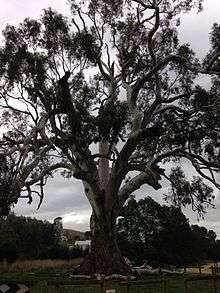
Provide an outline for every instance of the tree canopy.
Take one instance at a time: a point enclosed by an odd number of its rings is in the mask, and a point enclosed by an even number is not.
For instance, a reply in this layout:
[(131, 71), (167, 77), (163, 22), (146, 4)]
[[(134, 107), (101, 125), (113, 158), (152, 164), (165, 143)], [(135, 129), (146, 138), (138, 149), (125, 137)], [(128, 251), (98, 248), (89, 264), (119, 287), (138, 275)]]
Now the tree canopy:
[[(22, 216), (17, 216), (13, 213), (10, 213), (6, 219), (0, 219), (0, 261), (5, 259), (10, 262), (20, 259), (24, 260), (29, 259), (69, 259), (81, 257), (85, 254), (80, 248), (74, 247), (74, 239), (69, 239), (69, 244), (62, 240), (58, 234), (56, 225), (48, 222)], [(73, 235), (75, 231), (68, 230), (68, 236), (72, 233)], [(69, 246), (73, 246), (70, 249)]]
[[(16, 251), (16, 257), (23, 259), (35, 258), (36, 259), (46, 256), (49, 247), (53, 246), (57, 243), (58, 239), (56, 238), (54, 226), (48, 222), (29, 218), (22, 217), (18, 217), (11, 213), (6, 220), (1, 219), (0, 224), (0, 259), (8, 258), (7, 253), (11, 246), (14, 247), (14, 254)], [(9, 257), (10, 261), (10, 253), (13, 259), (13, 254), (10, 250)]]
[(204, 227), (196, 225), (190, 225), (188, 220), (178, 207), (161, 205), (149, 197), (137, 201), (132, 197), (124, 207), (117, 225), (118, 240), (119, 246), (124, 255), (134, 262), (141, 264), (147, 260), (149, 264), (156, 266), (164, 264), (178, 265), (179, 266), (210, 260), (217, 260), (220, 256), (218, 249), (219, 247), (219, 240), (216, 239), (216, 233), (212, 230), (208, 230)]
[[(2, 215), (7, 214), (11, 206), (17, 203), (19, 198), (27, 198), (31, 204), (33, 195), (39, 196), (41, 205), (44, 194), (44, 187), (47, 180), (57, 169), (61, 169), (64, 176), (82, 180), (85, 193), (93, 209), (92, 226), (92, 250), (94, 255), (99, 253), (97, 240), (102, 247), (113, 241), (100, 236), (104, 234), (110, 236), (117, 217), (129, 196), (145, 184), (157, 190), (161, 188), (161, 179), (164, 178), (170, 182), (170, 190), (166, 197), (177, 205), (191, 205), (199, 214), (203, 214), (207, 205), (213, 204), (213, 189), (206, 182), (211, 182), (214, 188), (220, 188), (215, 176), (220, 171), (219, 158), (219, 129), (220, 125), (219, 112), (219, 45), (220, 28), (217, 23), (213, 27), (210, 36), (211, 48), (204, 60), (197, 59), (189, 44), (181, 43), (178, 34), (181, 13), (189, 12), (193, 9), (202, 10), (202, 0), (129, 0), (111, 1), (91, 0), (78, 4), (73, 0), (69, 1), (72, 15), (70, 19), (49, 8), (44, 11), (40, 20), (26, 19), (17, 27), (8, 25), (3, 32), (4, 42), (0, 50), (0, 106), (1, 112), (0, 169), (0, 210)], [(197, 81), (202, 74), (206, 78), (211, 77), (212, 85), (210, 89), (201, 88)], [(195, 176), (187, 178), (182, 167), (182, 161), (187, 161), (195, 171)], [(107, 254), (110, 260), (112, 256), (112, 245)], [(115, 261), (115, 270), (120, 270), (120, 265)], [(100, 270), (107, 272), (109, 265)]]

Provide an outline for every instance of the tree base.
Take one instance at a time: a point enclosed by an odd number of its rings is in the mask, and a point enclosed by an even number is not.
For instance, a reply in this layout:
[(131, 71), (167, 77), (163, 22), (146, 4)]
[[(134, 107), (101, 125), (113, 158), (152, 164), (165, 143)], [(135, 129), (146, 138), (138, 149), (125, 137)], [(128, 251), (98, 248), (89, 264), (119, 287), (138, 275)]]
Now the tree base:
[(111, 257), (107, 258), (101, 260), (98, 256), (91, 253), (84, 259), (84, 260), (82, 264), (76, 269), (75, 273), (78, 275), (96, 275), (94, 274), (106, 275), (106, 276), (114, 274), (127, 275), (131, 275), (132, 273), (132, 267), (128, 264), (127, 264), (125, 259), (120, 253), (116, 255), (112, 255)]

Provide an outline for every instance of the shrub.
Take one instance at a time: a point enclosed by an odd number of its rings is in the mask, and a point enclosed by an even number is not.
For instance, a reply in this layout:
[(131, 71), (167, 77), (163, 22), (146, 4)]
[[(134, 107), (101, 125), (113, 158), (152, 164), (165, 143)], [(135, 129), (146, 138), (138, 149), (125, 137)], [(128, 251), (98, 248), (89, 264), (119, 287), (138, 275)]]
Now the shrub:
[(0, 261), (3, 261), (5, 259), (10, 263), (14, 262), (18, 257), (18, 254), (17, 249), (15, 243), (8, 241), (4, 241), (0, 243)]

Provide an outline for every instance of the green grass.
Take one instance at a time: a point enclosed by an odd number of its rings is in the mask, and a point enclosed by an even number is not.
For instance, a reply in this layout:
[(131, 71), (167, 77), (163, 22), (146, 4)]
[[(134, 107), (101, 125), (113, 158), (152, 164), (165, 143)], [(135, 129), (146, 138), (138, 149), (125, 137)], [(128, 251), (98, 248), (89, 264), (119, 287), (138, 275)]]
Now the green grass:
[[(77, 287), (73, 286), (75, 287), (63, 287), (61, 291), (63, 293), (72, 293), (70, 292), (79, 293), (94, 293), (101, 292), (99, 287), (95, 286), (85, 287)], [(133, 286), (131, 287), (129, 292), (132, 293), (162, 293), (164, 292), (162, 288), (154, 285), (155, 286)], [(211, 283), (204, 284), (203, 282), (199, 282), (194, 286), (189, 286), (189, 291), (187, 292), (194, 293), (210, 293), (214, 292), (213, 288)], [(184, 293), (184, 291), (183, 282), (177, 281), (171, 282), (167, 292), (170, 293)], [(107, 284), (106, 289), (111, 289), (115, 288), (117, 293), (126, 293), (126, 288), (118, 287), (117, 285), (113, 284)], [(53, 288), (45, 288), (45, 286), (40, 286), (34, 291), (32, 292), (45, 293), (51, 293), (55, 292)], [(220, 292), (220, 289), (219, 291), (216, 292)]]
[[(52, 269), (46, 270), (38, 270), (33, 272), (19, 273), (5, 273), (0, 275), (0, 283), (8, 282), (12, 281), (20, 283), (31, 282), (38, 284), (34, 287), (32, 292), (37, 293), (55, 293), (55, 287), (47, 287), (47, 281), (56, 281), (60, 280), (64, 281), (66, 279), (62, 275), (65, 270)], [(190, 282), (188, 287), (189, 287), (188, 293), (214, 293), (212, 280), (204, 280), (202, 281)], [(85, 285), (81, 286), (63, 286), (60, 292), (64, 293), (68, 293), (72, 292), (77, 293), (100, 293), (100, 286), (96, 285), (90, 285), (86, 280)], [(167, 293), (184, 293), (184, 278), (181, 276), (166, 277), (168, 286)], [(163, 293), (162, 284), (149, 284), (141, 286), (137, 285), (131, 285), (129, 293)], [(105, 289), (111, 289), (115, 288), (117, 293), (126, 293), (126, 287), (120, 286), (115, 282), (106, 282)], [(144, 280), (151, 281), (157, 281), (161, 280), (161, 277), (157, 276), (146, 276)], [(217, 293), (220, 293), (220, 279), (217, 282)]]

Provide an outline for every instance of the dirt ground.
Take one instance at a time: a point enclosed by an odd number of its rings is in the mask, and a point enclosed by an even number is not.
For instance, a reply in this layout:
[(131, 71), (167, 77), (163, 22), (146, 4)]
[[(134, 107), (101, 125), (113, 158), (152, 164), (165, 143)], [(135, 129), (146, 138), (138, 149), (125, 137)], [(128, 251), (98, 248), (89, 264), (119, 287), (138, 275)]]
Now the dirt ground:
[[(205, 265), (202, 265), (201, 268), (201, 273), (204, 274), (212, 274), (212, 271), (211, 267), (214, 266), (214, 263), (209, 263)], [(186, 268), (186, 272), (189, 273), (196, 274), (200, 274), (199, 267), (188, 267), (190, 268)], [(218, 263), (218, 267), (220, 267), (220, 263)]]

